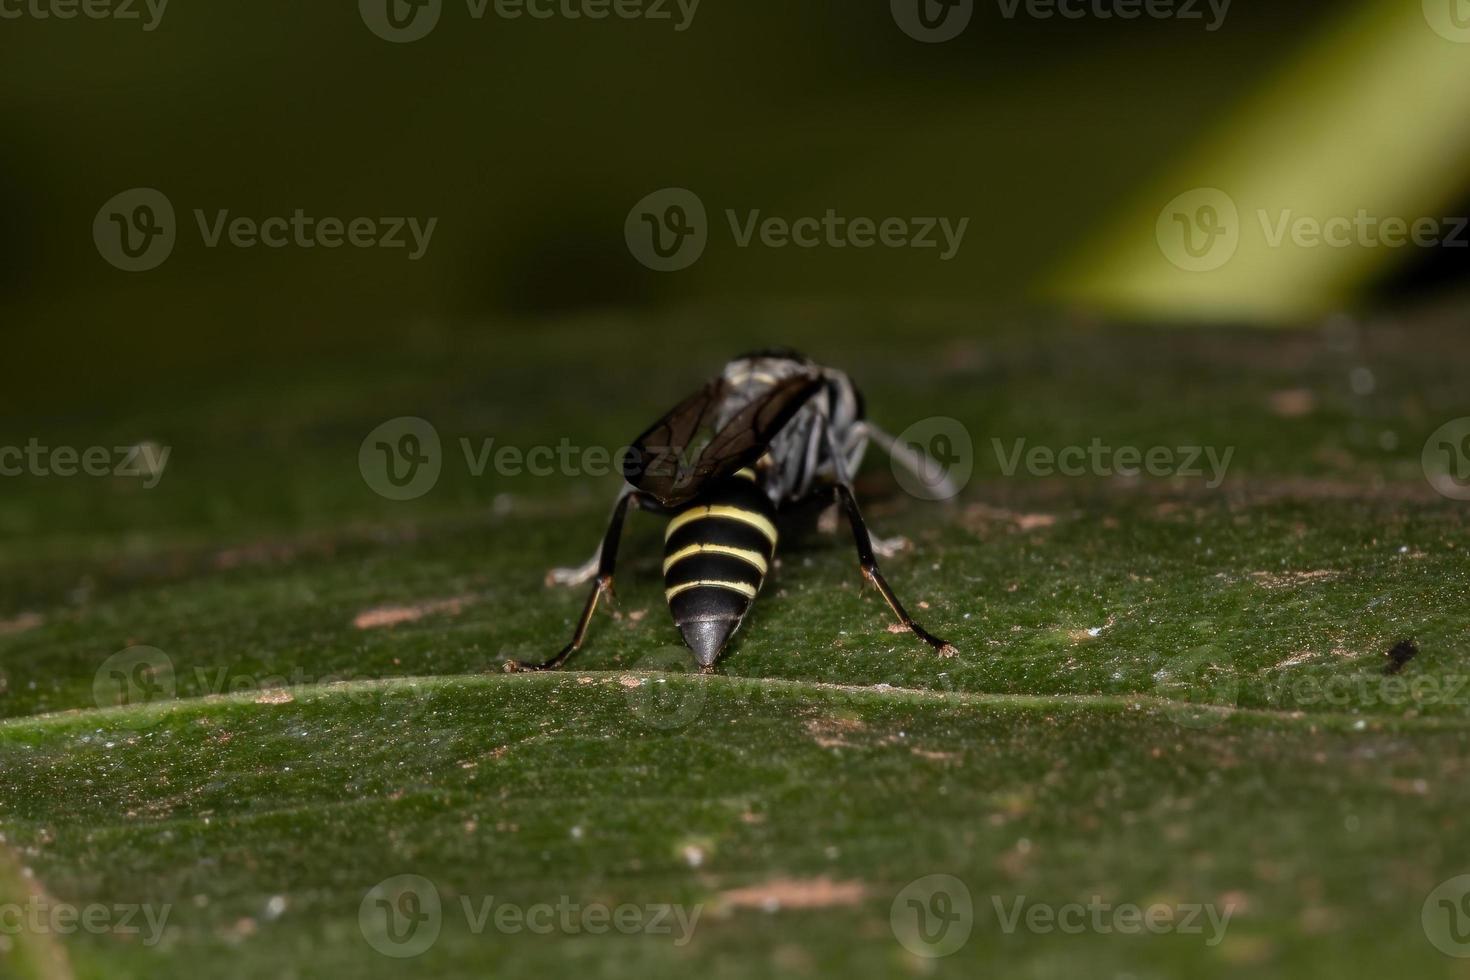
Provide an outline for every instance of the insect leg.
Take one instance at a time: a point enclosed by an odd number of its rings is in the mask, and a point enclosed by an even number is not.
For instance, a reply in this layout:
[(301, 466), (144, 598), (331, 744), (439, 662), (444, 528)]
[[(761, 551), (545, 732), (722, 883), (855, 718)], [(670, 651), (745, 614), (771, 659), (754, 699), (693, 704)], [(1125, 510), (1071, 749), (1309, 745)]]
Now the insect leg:
[(899, 442), (894, 437), (868, 421), (864, 421), (857, 424), (893, 461), (901, 466), (922, 482), (931, 492), (934, 498), (940, 500), (952, 500), (960, 491), (943, 469), (936, 473), (934, 460), (912, 447)]
[(571, 641), (553, 658), (538, 664), (514, 660), (507, 661), (502, 669), (507, 672), (558, 670), (583, 643), (597, 605), (603, 593), (611, 593), (619, 543), (628, 505), (635, 503), (644, 509), (659, 509), (656, 500), (640, 492), (626, 488), (615, 506), (603, 540), (598, 552), (594, 583)]
[[(558, 567), (550, 569), (545, 576), (545, 583), (548, 587), (556, 585), (571, 587), (579, 586), (591, 581), (596, 575), (601, 564), (602, 545), (600, 545), (583, 565), (572, 567)], [(662, 509), (652, 497), (639, 494), (633, 502), (639, 509), (661, 511)], [(635, 492), (631, 488), (625, 487), (622, 495), (620, 495), (614, 509), (624, 506), (623, 501), (624, 497)]]
[(601, 551), (600, 547), (588, 560), (578, 567), (556, 567), (548, 571), (545, 580), (546, 586), (559, 585), (573, 587), (587, 583), (594, 578), (600, 565)]
[(852, 531), (861, 569), (865, 577), (874, 584), (900, 623), (907, 629), (934, 649), (943, 657), (952, 657), (957, 652), (951, 644), (932, 635), (910, 616), (883, 576), (877, 562), (869, 533), (853, 493), (844, 462), (839, 456), (824, 419), (823, 426), (833, 457), (838, 479), (834, 489), (838, 500), (847, 516)]

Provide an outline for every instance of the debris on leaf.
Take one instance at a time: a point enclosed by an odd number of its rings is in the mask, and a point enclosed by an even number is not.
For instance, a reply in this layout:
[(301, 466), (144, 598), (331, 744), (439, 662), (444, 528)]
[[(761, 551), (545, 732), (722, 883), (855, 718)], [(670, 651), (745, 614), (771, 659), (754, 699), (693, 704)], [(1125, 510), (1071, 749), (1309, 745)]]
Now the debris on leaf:
[(1412, 639), (1404, 639), (1397, 644), (1386, 653), (1389, 662), (1384, 669), (1384, 673), (1391, 675), (1399, 673), (1407, 663), (1419, 653), (1418, 647)]

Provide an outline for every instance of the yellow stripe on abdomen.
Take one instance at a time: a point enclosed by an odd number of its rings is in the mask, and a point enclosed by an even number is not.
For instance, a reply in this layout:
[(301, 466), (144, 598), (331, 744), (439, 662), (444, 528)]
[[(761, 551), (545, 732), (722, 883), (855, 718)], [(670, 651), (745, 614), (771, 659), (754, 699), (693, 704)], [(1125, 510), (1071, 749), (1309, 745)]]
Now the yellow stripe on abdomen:
[(666, 558), (663, 564), (663, 570), (666, 574), (674, 564), (686, 558), (700, 554), (720, 554), (740, 559), (756, 567), (763, 576), (768, 571), (768, 564), (765, 557), (758, 552), (720, 544), (693, 544), (683, 548)]
[(763, 515), (754, 511), (733, 506), (716, 504), (692, 507), (672, 519), (667, 528), (665, 536), (666, 541), (680, 528), (692, 522), (708, 518), (721, 518), (738, 521), (754, 527), (769, 540), (774, 548), (778, 539), (778, 533), (773, 523)]
[(753, 600), (757, 592), (757, 586), (741, 582), (710, 580), (700, 580), (680, 584), (666, 590), (666, 599), (671, 600), (680, 593), (696, 588), (719, 588), (739, 593)]

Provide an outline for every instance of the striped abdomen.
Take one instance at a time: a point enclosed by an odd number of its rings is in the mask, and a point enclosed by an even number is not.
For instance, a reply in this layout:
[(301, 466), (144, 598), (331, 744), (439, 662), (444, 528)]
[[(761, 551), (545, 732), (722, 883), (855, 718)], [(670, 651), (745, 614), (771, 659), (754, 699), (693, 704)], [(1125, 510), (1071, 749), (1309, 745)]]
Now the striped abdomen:
[(756, 483), (754, 471), (746, 469), (709, 487), (672, 519), (666, 532), (664, 568), (666, 597), (676, 624), (702, 667), (712, 665), (748, 610), (770, 568), (777, 540), (774, 505)]

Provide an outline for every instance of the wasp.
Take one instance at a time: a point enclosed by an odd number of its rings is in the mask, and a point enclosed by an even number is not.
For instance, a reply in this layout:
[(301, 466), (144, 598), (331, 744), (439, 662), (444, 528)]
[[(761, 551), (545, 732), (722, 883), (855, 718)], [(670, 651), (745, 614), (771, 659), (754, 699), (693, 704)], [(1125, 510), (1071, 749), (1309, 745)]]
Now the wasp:
[(670, 410), (632, 443), (620, 460), (624, 482), (599, 549), (582, 567), (552, 570), (548, 582), (571, 586), (593, 583), (571, 641), (556, 655), (543, 663), (506, 662), (506, 672), (558, 670), (582, 645), (600, 598), (612, 590), (620, 536), (630, 506), (666, 516), (663, 569), (665, 594), (675, 625), (703, 671), (710, 673), (750, 608), (769, 573), (778, 546), (778, 514), (811, 503), (839, 505), (850, 526), (862, 575), (876, 587), (903, 628), (947, 658), (956, 652), (952, 645), (933, 635), (911, 617), (881, 573), (875, 552), (892, 553), (883, 541), (875, 548), (855, 497), (851, 480), (872, 441), (909, 470), (933, 481), (931, 462), (866, 420), (863, 397), (847, 375), (783, 348), (745, 354), (729, 362), (720, 374)]

